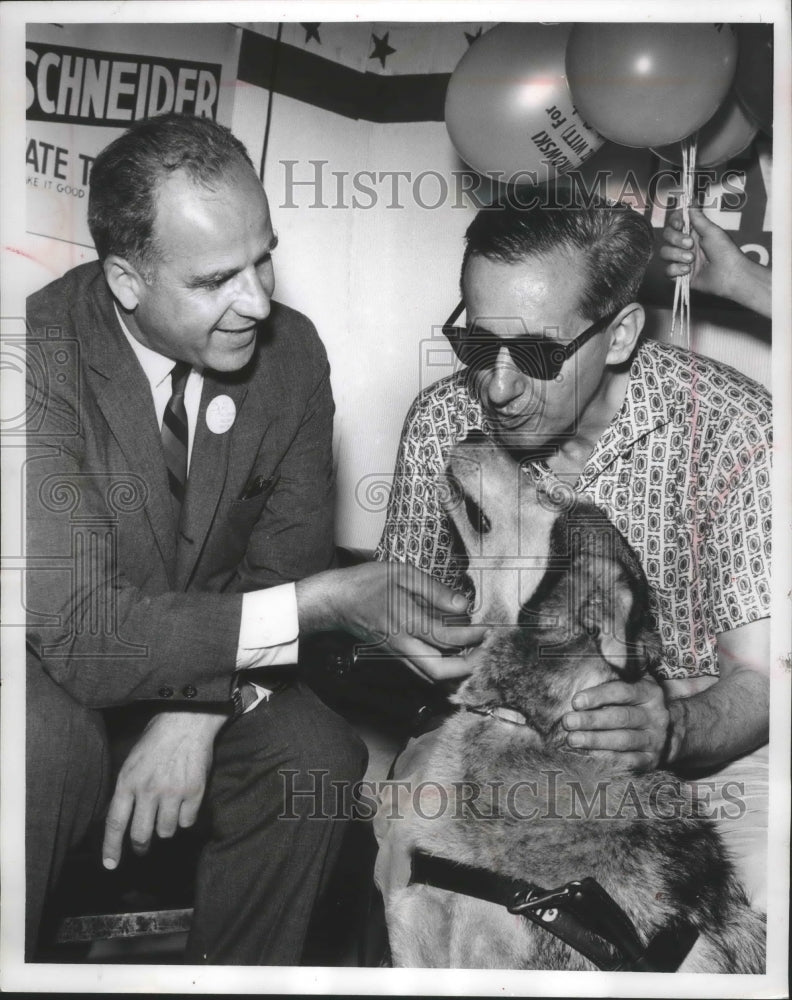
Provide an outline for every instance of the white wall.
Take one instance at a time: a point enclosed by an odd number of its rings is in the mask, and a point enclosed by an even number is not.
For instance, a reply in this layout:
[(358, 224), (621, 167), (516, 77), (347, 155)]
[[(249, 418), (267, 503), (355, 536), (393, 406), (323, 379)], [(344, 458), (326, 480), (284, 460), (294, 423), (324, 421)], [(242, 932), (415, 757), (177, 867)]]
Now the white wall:
[[(438, 171), (452, 184), (451, 174), (459, 165), (441, 122), (381, 125), (352, 120), (276, 95), (274, 100), (265, 182), (280, 243), (276, 255), (276, 297), (306, 313), (315, 322), (330, 356), (337, 411), (335, 440), (339, 503), (337, 530), (339, 544), (373, 548), (378, 540), (383, 521), (382, 503), (359, 502), (363, 493), (372, 494), (372, 481), (387, 481), (392, 469), (405, 412), (419, 388), (452, 369), (426, 371), (426, 343), (458, 302), (458, 276), (463, 233), (475, 211), (461, 199), (455, 208), (452, 199), (436, 209), (420, 207), (439, 201), (440, 181), (427, 175), (418, 183), (417, 202), (405, 180), (394, 198), (390, 180), (376, 185), (376, 203), (370, 208), (352, 207), (352, 175), (360, 170), (409, 171), (414, 178), (426, 171)], [(267, 101), (267, 92), (245, 87), (236, 106), (235, 129), (258, 163)], [(315, 187), (288, 188), (285, 160), (299, 160), (292, 176), (302, 179), (315, 177), (309, 160), (328, 160), (321, 207), (316, 207)], [(346, 207), (333, 207), (338, 198), (331, 171), (346, 172)], [(368, 205), (375, 198), (357, 193), (358, 204)]]

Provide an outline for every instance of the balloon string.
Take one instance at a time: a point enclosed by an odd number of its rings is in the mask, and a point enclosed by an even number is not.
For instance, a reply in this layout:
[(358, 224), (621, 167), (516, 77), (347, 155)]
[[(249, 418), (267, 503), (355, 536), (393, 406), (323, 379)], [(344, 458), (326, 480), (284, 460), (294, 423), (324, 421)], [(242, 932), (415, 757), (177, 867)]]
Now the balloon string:
[[(683, 221), (683, 233), (688, 236), (691, 230), (689, 209), (694, 197), (695, 172), (697, 151), (697, 139), (698, 133), (694, 131), (692, 135), (682, 140), (682, 188), (680, 201)], [(671, 331), (672, 335), (676, 332), (677, 320), (679, 320), (680, 336), (683, 344), (688, 350), (690, 346), (690, 271), (686, 274), (678, 276), (675, 281), (675, 287)]]

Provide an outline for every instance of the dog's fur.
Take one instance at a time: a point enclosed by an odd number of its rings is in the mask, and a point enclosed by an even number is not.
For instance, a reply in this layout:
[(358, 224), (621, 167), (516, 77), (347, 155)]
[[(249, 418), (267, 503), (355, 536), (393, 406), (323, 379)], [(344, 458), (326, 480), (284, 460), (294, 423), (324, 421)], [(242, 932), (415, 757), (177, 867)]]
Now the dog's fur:
[[(648, 585), (636, 556), (610, 521), (593, 504), (537, 492), (512, 458), (492, 444), (459, 444), (450, 455), (447, 509), (464, 544), (477, 594), (475, 620), (508, 625), (495, 629), (473, 658), (474, 670), (455, 696), (460, 705), (481, 709), (503, 707), (523, 714), (526, 726), (460, 710), (443, 725), (423, 773), (431, 800), (408, 816), (410, 840), (422, 851), (550, 888), (592, 875), (628, 914), (645, 944), (671, 921), (688, 921), (702, 933), (680, 971), (761, 973), (764, 966), (764, 919), (750, 908), (712, 821), (698, 816), (677, 779), (665, 772), (637, 775), (620, 768), (617, 756), (570, 750), (560, 721), (576, 692), (611, 679), (636, 681), (657, 662), (660, 646), (647, 612)], [(391, 950), (396, 966), (583, 970), (595, 968), (584, 957), (542, 929), (490, 902), (424, 885), (410, 885), (390, 893), (386, 903)], [(462, 784), (483, 794), (471, 810), (458, 796)], [(493, 807), (492, 782), (500, 782), (498, 818), (482, 818)], [(522, 789), (509, 807), (506, 791)], [(587, 817), (585, 803), (596, 803)]]

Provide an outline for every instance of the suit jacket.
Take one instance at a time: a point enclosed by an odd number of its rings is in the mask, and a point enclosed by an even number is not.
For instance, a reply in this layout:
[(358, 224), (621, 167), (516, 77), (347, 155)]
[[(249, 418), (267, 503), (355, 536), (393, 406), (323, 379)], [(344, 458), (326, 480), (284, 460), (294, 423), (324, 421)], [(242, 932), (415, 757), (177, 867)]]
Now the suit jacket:
[[(310, 321), (277, 302), (260, 328), (255, 355), (243, 370), (228, 375), (206, 370), (180, 529), (175, 523), (156, 418), (148, 382), (119, 326), (100, 265), (79, 266), (28, 299), (28, 459), (27, 463), (28, 649), (58, 683), (85, 705), (103, 707), (146, 698), (168, 702), (227, 700), (232, 690), (243, 592), (301, 578), (330, 566), (333, 550), (332, 398), (326, 354)], [(220, 395), (230, 397), (237, 411), (233, 426), (215, 434), (206, 423), (207, 406)]]

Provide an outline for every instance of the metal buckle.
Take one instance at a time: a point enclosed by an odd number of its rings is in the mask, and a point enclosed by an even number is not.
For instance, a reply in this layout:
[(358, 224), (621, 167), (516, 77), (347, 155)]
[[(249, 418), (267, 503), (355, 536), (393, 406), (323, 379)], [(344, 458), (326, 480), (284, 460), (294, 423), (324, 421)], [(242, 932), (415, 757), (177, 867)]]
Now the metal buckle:
[(534, 896), (532, 888), (522, 891), (517, 891), (511, 903), (507, 907), (508, 912), (512, 914), (521, 914), (528, 910), (538, 909), (568, 898), (572, 895), (571, 883), (540, 895)]
[(516, 710), (498, 706), (484, 708), (467, 705), (462, 705), (463, 710), (471, 713), (489, 717), (494, 719), (516, 725), (525, 726), (528, 724), (524, 715)]

